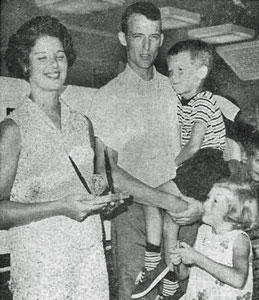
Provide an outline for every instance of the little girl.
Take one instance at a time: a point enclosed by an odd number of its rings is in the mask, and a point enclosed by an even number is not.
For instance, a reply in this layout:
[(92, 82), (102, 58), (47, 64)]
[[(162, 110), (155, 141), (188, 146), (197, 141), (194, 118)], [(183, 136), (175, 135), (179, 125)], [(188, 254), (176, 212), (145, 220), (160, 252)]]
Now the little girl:
[(189, 281), (186, 294), (180, 299), (193, 300), (214, 300), (219, 299), (230, 300), (248, 300), (252, 299), (253, 284), (252, 263), (252, 249), (249, 237), (245, 231), (255, 228), (258, 224), (258, 203), (247, 184), (239, 184), (227, 181), (214, 185), (209, 194), (208, 198), (204, 204), (204, 209), (203, 224), (199, 229), (195, 244), (194, 249), (185, 243), (181, 243), (179, 248), (173, 250), (170, 257), (173, 264), (178, 266), (175, 270), (180, 280), (189, 276)]

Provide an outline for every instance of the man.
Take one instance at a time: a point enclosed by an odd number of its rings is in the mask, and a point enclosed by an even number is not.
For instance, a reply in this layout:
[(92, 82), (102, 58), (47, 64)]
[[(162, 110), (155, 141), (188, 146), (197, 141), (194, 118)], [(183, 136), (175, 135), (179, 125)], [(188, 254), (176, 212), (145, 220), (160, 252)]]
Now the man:
[[(119, 155), (119, 163), (122, 168), (149, 186), (155, 187), (162, 183), (167, 181), (175, 176), (175, 158), (180, 149), (179, 137), (176, 112), (176, 97), (170, 85), (168, 78), (157, 72), (153, 64), (164, 39), (161, 30), (161, 18), (159, 9), (149, 2), (137, 2), (127, 8), (121, 20), (121, 31), (118, 36), (121, 44), (126, 48), (127, 56), (127, 65), (124, 71), (105, 86), (98, 90), (94, 98), (88, 115), (93, 122), (95, 134), (103, 140), (105, 144), (117, 151)], [(115, 258), (117, 265), (119, 293), (119, 300), (130, 299), (136, 277), (144, 261), (145, 243), (145, 226), (142, 205), (135, 203), (128, 207), (127, 211), (115, 217), (112, 221), (112, 246), (115, 253)], [(148, 204), (159, 205), (153, 197)], [(146, 299), (155, 299), (152, 293)]]

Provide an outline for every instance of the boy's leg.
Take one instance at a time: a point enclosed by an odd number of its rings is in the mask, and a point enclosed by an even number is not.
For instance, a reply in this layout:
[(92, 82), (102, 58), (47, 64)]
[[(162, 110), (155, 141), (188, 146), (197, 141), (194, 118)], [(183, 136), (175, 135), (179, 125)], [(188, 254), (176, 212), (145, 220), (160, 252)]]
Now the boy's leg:
[(135, 284), (136, 284), (131, 297), (134, 299), (138, 299), (143, 297), (149, 293), (162, 279), (168, 271), (161, 259), (161, 250), (162, 228), (162, 224), (163, 220), (162, 215), (160, 209), (156, 208), (157, 207), (144, 206), (144, 210), (146, 226), (146, 230), (147, 240), (145, 254), (145, 262), (144, 267), (140, 273), (139, 273)]
[(170, 270), (167, 275), (163, 279), (162, 294), (165, 297), (173, 296), (179, 288), (179, 284), (174, 272), (174, 267), (171, 262), (170, 259), (170, 251), (177, 246), (177, 241), (178, 237), (179, 227), (176, 223), (174, 223), (170, 216), (166, 213), (165, 212), (164, 219), (163, 228), (164, 250), (165, 259), (167, 266), (169, 266)]
[[(144, 214), (142, 205), (134, 203), (127, 208), (129, 209), (111, 220), (112, 228), (112, 244), (113, 256), (115, 267), (115, 273), (117, 274), (118, 290), (118, 296), (119, 300), (131, 300), (131, 295), (135, 285), (135, 281), (138, 274), (144, 264), (144, 260), (146, 243), (145, 222)], [(143, 300), (154, 300), (156, 293), (155, 289), (151, 293), (144, 297)]]
[(143, 206), (145, 218), (146, 226), (146, 238), (147, 240), (145, 254), (145, 262), (144, 266), (148, 272), (149, 271), (154, 270), (161, 261), (161, 250), (162, 228), (162, 223), (163, 221), (161, 212), (159, 208), (148, 206)]
[[(141, 268), (144, 264), (144, 260), (146, 243), (146, 235), (145, 220), (143, 206), (134, 202), (133, 204), (129, 206), (127, 211), (117, 216), (111, 220), (112, 226), (112, 245), (114, 261), (117, 275), (119, 300), (127, 300), (131, 299), (131, 295), (134, 288), (136, 278)], [(177, 187), (172, 180), (170, 180), (157, 188), (173, 194), (179, 194)], [(157, 292), (155, 288), (154, 290), (144, 297), (143, 300), (154, 300), (155, 296)]]

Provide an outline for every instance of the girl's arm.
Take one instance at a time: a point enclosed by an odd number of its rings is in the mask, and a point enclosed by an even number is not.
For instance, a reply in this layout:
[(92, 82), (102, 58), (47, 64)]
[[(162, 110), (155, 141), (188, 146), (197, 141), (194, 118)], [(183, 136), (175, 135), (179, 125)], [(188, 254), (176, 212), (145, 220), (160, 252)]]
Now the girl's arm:
[(201, 253), (194, 250), (191, 247), (184, 243), (182, 243), (183, 248), (180, 248), (179, 250), (181, 254), (183, 262), (187, 264), (194, 264), (206, 271), (213, 276), (224, 283), (229, 285), (235, 288), (242, 288), (246, 281), (248, 275), (250, 248), (250, 242), (248, 237), (244, 234), (240, 234), (234, 243), (233, 248), (233, 266), (231, 267), (222, 264), (214, 261), (209, 258), (205, 256)]
[(178, 166), (180, 165), (185, 161), (189, 159), (200, 149), (205, 135), (206, 129), (205, 123), (196, 121), (193, 126), (191, 135), (190, 139), (185, 145), (177, 156), (175, 160), (176, 165)]

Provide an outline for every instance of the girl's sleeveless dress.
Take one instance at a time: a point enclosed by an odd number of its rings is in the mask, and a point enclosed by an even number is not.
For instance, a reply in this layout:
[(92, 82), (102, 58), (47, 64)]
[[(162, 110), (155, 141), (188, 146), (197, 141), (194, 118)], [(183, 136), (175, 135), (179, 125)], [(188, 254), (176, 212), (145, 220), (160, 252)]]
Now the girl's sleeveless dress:
[[(218, 280), (205, 271), (195, 266), (191, 268), (189, 280), (186, 295), (180, 299), (193, 300), (252, 300), (253, 283), (252, 262), (252, 248), (250, 242), (249, 270), (248, 275), (244, 288), (240, 289), (234, 288)], [(232, 266), (233, 250), (233, 246), (236, 239), (239, 234), (248, 235), (243, 231), (239, 230), (235, 230), (222, 234), (214, 234), (211, 227), (207, 225), (202, 225), (199, 230), (195, 244), (195, 249), (215, 261), (228, 266)]]
[[(64, 216), (57, 216), (10, 229), (11, 275), (10, 287), (13, 293), (13, 300), (20, 300), (105, 300), (109, 300), (107, 271), (102, 242), (102, 228), (99, 214), (87, 217), (83, 222), (78, 222)], [(25, 203), (37, 203), (57, 200), (74, 193), (87, 193), (72, 167), (67, 154), (71, 156), (86, 179), (90, 178), (93, 172), (93, 152), (90, 145), (88, 124), (86, 118), (69, 107), (65, 102), (61, 100), (61, 131), (58, 130), (44, 112), (33, 102), (26, 96), (21, 106), (14, 111), (10, 116), (19, 126), (22, 139), (22, 143), (17, 172), (10, 200)]]

